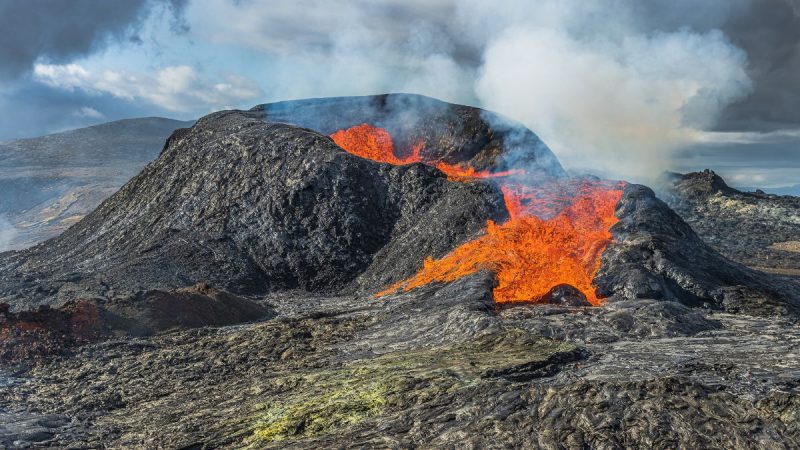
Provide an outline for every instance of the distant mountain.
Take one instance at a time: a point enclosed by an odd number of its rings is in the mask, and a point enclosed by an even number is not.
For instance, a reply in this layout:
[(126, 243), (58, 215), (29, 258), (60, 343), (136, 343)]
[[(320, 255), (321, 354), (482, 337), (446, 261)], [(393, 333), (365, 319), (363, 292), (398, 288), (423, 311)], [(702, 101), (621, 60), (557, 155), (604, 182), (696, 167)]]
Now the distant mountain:
[(24, 248), (58, 234), (94, 209), (100, 202), (118, 189), (158, 155), (166, 139), (175, 129), (191, 126), (193, 122), (153, 117), (122, 120), (40, 137), (0, 142), (0, 251)]
[(744, 187), (736, 188), (742, 191), (749, 192), (754, 192), (760, 190), (765, 193), (770, 194), (781, 195), (800, 196), (800, 184), (796, 184), (791, 186), (785, 186), (773, 188)]

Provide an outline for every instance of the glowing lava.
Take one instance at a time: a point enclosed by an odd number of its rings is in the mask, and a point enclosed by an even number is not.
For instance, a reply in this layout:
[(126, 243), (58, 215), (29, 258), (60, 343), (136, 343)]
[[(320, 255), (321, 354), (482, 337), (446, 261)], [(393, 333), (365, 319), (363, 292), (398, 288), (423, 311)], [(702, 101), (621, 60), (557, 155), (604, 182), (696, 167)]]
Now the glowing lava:
[(497, 178), (524, 174), (522, 170), (513, 170), (501, 172), (478, 171), (470, 166), (459, 164), (450, 164), (440, 161), (424, 160), (421, 155), (425, 143), (421, 141), (414, 145), (406, 157), (397, 156), (391, 136), (387, 130), (367, 124), (360, 124), (345, 130), (339, 130), (330, 136), (333, 141), (347, 152), (366, 159), (396, 165), (403, 165), (420, 162), (434, 166), (447, 175), (451, 181), (465, 181), (476, 178)]
[(387, 131), (364, 124), (335, 133), (331, 136), (336, 143), (349, 152), (372, 160), (399, 165), (420, 162), (436, 166), (452, 180), (466, 181), (476, 178), (498, 178), (510, 219), (501, 225), (488, 221), (485, 234), (460, 246), (439, 260), (426, 259), (421, 270), (410, 278), (390, 286), (376, 295), (381, 296), (401, 290), (406, 291), (434, 282), (450, 282), (482, 270), (494, 271), (498, 283), (493, 292), (495, 303), (540, 302), (555, 285), (568, 284), (580, 290), (592, 305), (601, 305), (602, 299), (597, 296), (593, 280), (600, 267), (600, 257), (613, 237), (609, 230), (617, 221), (614, 211), (621, 197), (623, 184), (616, 182), (585, 180), (568, 180), (532, 186), (505, 178), (525, 173), (520, 171), (499, 172), (477, 171), (470, 166), (422, 160), (421, 153), (424, 143), (417, 144), (406, 158), (395, 156), (391, 137)]
[(345, 130), (340, 130), (334, 133), (330, 137), (336, 144), (348, 152), (357, 156), (379, 162), (397, 165), (404, 165), (422, 161), (420, 154), (424, 146), (424, 142), (414, 146), (408, 156), (401, 158), (396, 156), (392, 139), (388, 131), (384, 129), (366, 124), (361, 124)]
[(555, 285), (568, 284), (580, 290), (592, 305), (601, 305), (601, 299), (596, 295), (593, 280), (600, 266), (600, 256), (612, 238), (609, 229), (617, 220), (613, 212), (621, 196), (620, 190), (590, 189), (591, 193), (579, 193), (572, 203), (551, 219), (544, 220), (534, 215), (520, 215), (512, 212), (512, 218), (500, 226), (489, 220), (485, 235), (460, 246), (440, 260), (427, 259), (419, 272), (412, 277), (389, 287), (377, 295), (385, 295), (401, 289), (407, 291), (432, 282), (449, 282), (485, 269), (496, 273), (498, 284), (493, 293), (496, 303), (540, 301)]
[(479, 171), (470, 166), (466, 166), (458, 164), (449, 164), (442, 162), (438, 162), (434, 166), (447, 175), (451, 181), (469, 181), (469, 179), (479, 178), (483, 179), (488, 178), (502, 178), (512, 176), (521, 175), (525, 174), (523, 170), (512, 170), (499, 172)]

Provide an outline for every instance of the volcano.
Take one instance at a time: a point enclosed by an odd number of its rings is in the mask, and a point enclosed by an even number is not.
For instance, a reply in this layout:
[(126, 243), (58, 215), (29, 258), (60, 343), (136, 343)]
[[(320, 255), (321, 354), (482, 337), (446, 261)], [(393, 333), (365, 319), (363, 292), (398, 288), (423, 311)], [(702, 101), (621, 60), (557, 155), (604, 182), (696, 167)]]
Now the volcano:
[[(106, 297), (154, 289), (177, 289), (203, 282), (243, 295), (259, 295), (297, 289), (327, 295), (340, 293), (385, 294), (434, 282), (446, 282), (487, 269), (498, 276), (494, 299), (499, 302), (540, 302), (555, 285), (566, 284), (578, 289), (589, 303), (599, 306), (607, 297), (672, 299), (687, 303), (724, 307), (729, 290), (747, 291), (746, 299), (779, 299), (787, 296), (740, 267), (734, 267), (702, 243), (675, 214), (631, 184), (569, 178), (545, 144), (523, 126), (489, 112), (412, 95), (381, 96), (298, 101), (258, 106), (249, 111), (223, 111), (200, 119), (194, 127), (174, 132), (157, 159), (94, 212), (59, 237), (28, 250), (3, 254), (0, 265), (4, 273), (0, 293), (13, 308), (60, 304), (81, 298)], [(631, 246), (629, 237), (645, 230), (652, 232), (651, 248), (642, 248), (639, 240), (631, 252), (651, 252), (634, 263), (625, 258), (626, 270), (617, 270), (609, 258)], [(633, 230), (614, 232), (630, 208), (639, 216)], [(666, 262), (681, 266), (667, 269), (651, 261), (668, 252), (682, 254)]]
[[(800, 315), (800, 286), (796, 279), (768, 274), (723, 255), (647, 187), (616, 180), (569, 176), (546, 145), (525, 126), (488, 111), (409, 94), (298, 100), (211, 114), (169, 136), (159, 156), (121, 189), (62, 235), (26, 250), (0, 253), (0, 325), (7, 355), (30, 361), (29, 377), (50, 382), (14, 382), (1, 406), (16, 411), (9, 423), (30, 423), (43, 411), (53, 415), (47, 432), (54, 447), (75, 441), (90, 447), (107, 438), (119, 447), (147, 445), (196, 448), (292, 445), (321, 448), (352, 441), (365, 446), (449, 446), (466, 438), (474, 445), (543, 446), (700, 446), (753, 439), (745, 417), (772, 431), (759, 439), (774, 444), (779, 436), (800, 439), (795, 422), (798, 383), (794, 370), (783, 361), (798, 342), (795, 323)], [(685, 431), (712, 404), (722, 419), (707, 418), (705, 435)], [(14, 341), (45, 349), (50, 358), (40, 359), (14, 349)], [(36, 404), (34, 413), (20, 411), (14, 397)], [(745, 375), (758, 366), (766, 371), (762, 381)], [(706, 355), (699, 362), (684, 353)]]

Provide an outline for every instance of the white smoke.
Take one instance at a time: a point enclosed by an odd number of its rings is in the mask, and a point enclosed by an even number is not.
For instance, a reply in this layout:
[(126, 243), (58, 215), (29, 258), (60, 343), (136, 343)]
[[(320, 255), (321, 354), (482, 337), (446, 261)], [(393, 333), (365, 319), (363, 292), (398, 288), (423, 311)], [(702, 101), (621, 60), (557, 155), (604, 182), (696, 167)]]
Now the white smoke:
[[(644, 25), (630, 5), (623, 2), (598, 2), (544, 1), (532, 5), (528, 2), (506, 1), (496, 9), (488, 10), (484, 4), (466, 7), (463, 16), (485, 18), (480, 23), (502, 23), (487, 39), (482, 68), (474, 86), (481, 105), (519, 120), (538, 133), (568, 168), (638, 181), (648, 181), (670, 166), (674, 152), (694, 140), (699, 131), (712, 126), (723, 108), (748, 94), (752, 86), (745, 71), (746, 55), (718, 31), (695, 32), (686, 27), (671, 31), (653, 31), (652, 24)], [(491, 17), (493, 11), (506, 11), (499, 16)]]
[(521, 121), (542, 137), (567, 167), (641, 182), (669, 168), (674, 152), (693, 139), (698, 132), (712, 127), (721, 110), (749, 93), (752, 85), (746, 73), (746, 55), (717, 30), (733, 9), (746, 7), (747, 0), (710, 0), (700, 3), (687, 0), (609, 0), (588, 2), (583, 0), (399, 0), (332, 2), (305, 0), (290, 2), (230, 2), (226, 0), (194, 0), (186, 10), (192, 31), (201, 39), (220, 45), (237, 45), (265, 55), (264, 82), (268, 100), (393, 92), (415, 92), (451, 101), (482, 106)]
[(542, 137), (566, 165), (578, 170), (588, 170), (631, 180), (644, 180), (668, 168), (674, 151), (689, 143), (698, 131), (713, 125), (722, 108), (746, 94), (751, 86), (744, 70), (745, 58), (743, 53), (731, 45), (720, 32), (693, 33), (686, 30), (649, 36), (631, 35), (620, 41), (583, 41), (560, 30), (521, 27), (508, 30), (496, 38), (486, 49), (482, 73), (476, 82), (476, 91), (482, 105), (520, 120)]

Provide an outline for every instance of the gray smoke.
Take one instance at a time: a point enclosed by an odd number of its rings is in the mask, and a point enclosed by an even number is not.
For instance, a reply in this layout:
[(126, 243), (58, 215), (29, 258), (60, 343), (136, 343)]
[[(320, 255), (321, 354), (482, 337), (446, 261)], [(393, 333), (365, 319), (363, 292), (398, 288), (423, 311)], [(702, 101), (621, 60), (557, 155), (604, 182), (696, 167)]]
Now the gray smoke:
[[(237, 43), (270, 55), (272, 63), (264, 76), (269, 88), (267, 100), (390, 92), (416, 92), (445, 100), (481, 106), (518, 120), (539, 134), (568, 168), (642, 182), (670, 167), (674, 153), (694, 140), (697, 133), (714, 127), (723, 109), (746, 96), (752, 88), (747, 69), (747, 55), (717, 28), (748, 2), (712, 0), (696, 7), (695, 2), (615, 0), (592, 2), (575, 0), (423, 1), (419, 0), (371, 2), (360, 0), (344, 4), (305, 0), (264, 8), (256, 2), (229, 3), (221, 0), (201, 0), (188, 6), (187, 16), (195, 33), (224, 44)], [(208, 17), (231, 17), (224, 23), (211, 21)], [(694, 10), (689, 19), (678, 11)]]

